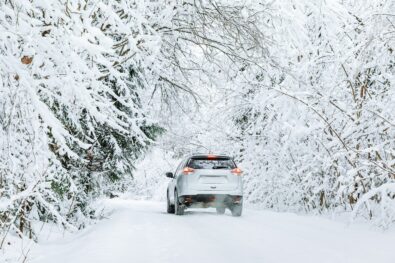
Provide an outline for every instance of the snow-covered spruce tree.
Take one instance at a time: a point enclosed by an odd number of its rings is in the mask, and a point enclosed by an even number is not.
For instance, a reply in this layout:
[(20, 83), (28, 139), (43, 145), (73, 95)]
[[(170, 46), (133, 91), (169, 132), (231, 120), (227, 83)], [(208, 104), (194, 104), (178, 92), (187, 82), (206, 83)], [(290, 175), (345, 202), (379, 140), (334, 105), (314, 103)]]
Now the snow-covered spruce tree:
[(100, 1), (11, 1), (0, 2), (0, 74), (0, 122), (1, 126), (0, 171), (0, 219), (1, 229), (6, 235), (10, 230), (22, 236), (27, 233), (33, 238), (34, 232), (30, 227), (30, 220), (54, 221), (70, 228), (79, 227), (84, 224), (84, 219), (93, 212), (89, 206), (94, 198), (112, 190), (122, 190), (122, 179), (131, 177), (133, 162), (152, 141), (161, 128), (148, 118), (144, 109), (145, 92), (150, 93), (149, 87), (154, 85), (158, 78), (152, 71), (153, 66), (160, 68), (158, 57), (161, 39), (153, 28), (158, 22), (167, 23), (168, 8), (158, 2)]

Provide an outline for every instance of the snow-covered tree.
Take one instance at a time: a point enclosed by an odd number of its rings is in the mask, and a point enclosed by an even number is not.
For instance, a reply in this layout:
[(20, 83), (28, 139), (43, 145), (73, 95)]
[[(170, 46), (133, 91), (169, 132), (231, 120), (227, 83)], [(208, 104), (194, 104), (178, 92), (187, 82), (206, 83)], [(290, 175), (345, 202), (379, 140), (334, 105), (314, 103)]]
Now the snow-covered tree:
[(84, 218), (92, 215), (90, 204), (94, 198), (113, 190), (125, 190), (123, 180), (132, 178), (133, 163), (161, 130), (146, 112), (144, 100), (158, 81), (157, 71), (162, 62), (160, 54), (162, 37), (155, 28), (159, 22), (165, 24), (171, 19), (171, 8), (161, 2), (99, 1), (12, 1), (0, 2), (0, 76), (0, 122), (1, 126), (0, 147), (0, 179), (1, 193), (0, 220), (2, 230), (33, 234), (29, 221), (33, 219), (51, 220), (68, 227), (79, 227), (84, 224)]

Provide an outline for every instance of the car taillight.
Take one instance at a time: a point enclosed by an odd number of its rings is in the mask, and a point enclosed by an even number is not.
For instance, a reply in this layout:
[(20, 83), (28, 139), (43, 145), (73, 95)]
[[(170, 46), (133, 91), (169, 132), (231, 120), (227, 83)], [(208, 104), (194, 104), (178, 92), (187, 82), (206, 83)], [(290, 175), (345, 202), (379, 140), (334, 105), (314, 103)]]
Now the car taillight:
[(242, 173), (241, 169), (239, 168), (235, 168), (231, 170), (231, 172), (237, 175), (241, 175)]
[(194, 172), (194, 169), (189, 167), (185, 167), (183, 170), (183, 174), (187, 175)]

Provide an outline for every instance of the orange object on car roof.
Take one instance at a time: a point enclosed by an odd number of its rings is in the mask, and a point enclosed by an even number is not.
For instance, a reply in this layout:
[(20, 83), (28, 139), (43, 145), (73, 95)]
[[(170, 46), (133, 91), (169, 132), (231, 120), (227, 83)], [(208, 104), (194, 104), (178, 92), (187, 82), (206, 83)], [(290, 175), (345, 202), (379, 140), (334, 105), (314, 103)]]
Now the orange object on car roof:
[(217, 155), (209, 154), (207, 156), (208, 159), (216, 159), (217, 157)]

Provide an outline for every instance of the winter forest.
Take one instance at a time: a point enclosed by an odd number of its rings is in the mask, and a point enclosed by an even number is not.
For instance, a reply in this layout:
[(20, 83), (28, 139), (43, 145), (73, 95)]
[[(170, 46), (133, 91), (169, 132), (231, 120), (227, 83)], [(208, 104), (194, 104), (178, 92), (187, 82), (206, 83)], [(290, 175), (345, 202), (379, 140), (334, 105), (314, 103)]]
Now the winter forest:
[(187, 154), (196, 152), (223, 153), (233, 156), (244, 172), (244, 202), (257, 209), (333, 218), (345, 216), (348, 223), (361, 222), (381, 231), (390, 231), (395, 221), (395, 0), (265, 0), (261, 1), (247, 0), (0, 0), (0, 261), (10, 247), (9, 240), (38, 243), (43, 225), (53, 225), (65, 232), (76, 233), (103, 219), (101, 200), (127, 194), (134, 198), (164, 200), (167, 181), (164, 172), (174, 169), (180, 159)]

